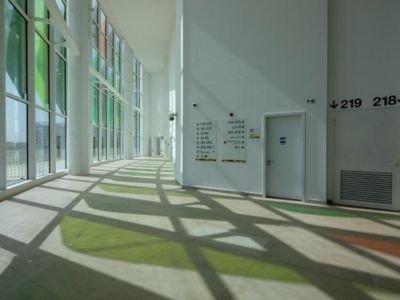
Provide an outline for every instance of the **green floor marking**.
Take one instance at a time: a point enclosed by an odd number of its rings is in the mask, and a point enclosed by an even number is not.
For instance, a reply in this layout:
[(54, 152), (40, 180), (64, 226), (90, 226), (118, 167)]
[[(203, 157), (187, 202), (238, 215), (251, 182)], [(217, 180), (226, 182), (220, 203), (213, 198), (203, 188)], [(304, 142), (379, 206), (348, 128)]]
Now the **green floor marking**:
[(181, 244), (153, 236), (133, 231), (87, 221), (71, 217), (65, 217), (61, 224), (62, 235), (65, 245), (75, 251), (89, 255), (105, 258), (136, 263), (140, 263), (185, 269), (195, 269), (187, 255), (184, 248)]
[[(104, 191), (109, 192), (119, 193), (130, 194), (151, 195), (159, 195), (159, 191), (157, 189), (140, 187), (133, 187), (124, 185), (112, 184), (105, 183), (101, 183), (97, 186)], [(173, 197), (181, 197), (185, 196), (188, 197), (193, 196), (189, 193), (178, 191), (164, 191), (166, 195), (166, 196)]]
[(131, 194), (152, 195), (158, 195), (158, 193), (157, 189), (140, 187), (133, 187), (124, 185), (112, 184), (105, 183), (102, 183), (98, 184), (98, 187), (104, 191), (118, 193)]
[(269, 207), (276, 208), (299, 213), (314, 215), (330, 216), (341, 217), (349, 217), (353, 218), (357, 216), (351, 212), (328, 208), (308, 206), (304, 205), (299, 205), (287, 203), (282, 203), (268, 202), (262, 201), (261, 203), (266, 206)]
[(216, 271), (232, 275), (236, 275), (281, 281), (286, 282), (306, 283), (306, 280), (300, 275), (289, 268), (282, 266), (262, 261), (256, 261), (243, 257), (205, 248), (202, 248), (202, 252), (207, 259)]
[(400, 216), (397, 215), (383, 214), (372, 212), (355, 211), (345, 210), (341, 210), (334, 208), (315, 207), (313, 206), (302, 205), (287, 203), (280, 203), (272, 202), (260, 201), (261, 204), (268, 207), (276, 208), (294, 212), (313, 215), (328, 216), (336, 217), (357, 218), (361, 218), (383, 220), (400, 220)]
[[(62, 237), (65, 245), (71, 249), (78, 252), (98, 257), (136, 263), (155, 265), (180, 269), (195, 270), (196, 268), (189, 257), (183, 244), (165, 239), (152, 235), (106, 225), (71, 217), (65, 217), (61, 224)], [(306, 281), (297, 273), (286, 267), (262, 261), (256, 261), (243, 257), (201, 247), (200, 251), (214, 269), (218, 272), (232, 275), (274, 280), (288, 282), (305, 283)]]
[(115, 174), (119, 175), (123, 175), (127, 176), (125, 175), (136, 177), (150, 177), (154, 178), (156, 175), (155, 173), (151, 174), (138, 172), (122, 171), (119, 171)]

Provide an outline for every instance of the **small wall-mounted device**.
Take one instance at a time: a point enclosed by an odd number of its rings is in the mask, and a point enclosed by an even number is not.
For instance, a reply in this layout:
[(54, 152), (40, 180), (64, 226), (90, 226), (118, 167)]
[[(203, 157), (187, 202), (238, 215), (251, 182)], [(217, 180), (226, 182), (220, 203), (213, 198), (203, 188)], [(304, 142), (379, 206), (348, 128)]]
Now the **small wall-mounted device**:
[(234, 117), (235, 114), (232, 112), (230, 112), (229, 115), (230, 117)]
[(195, 102), (192, 104), (193, 108), (197, 108), (198, 107), (198, 103)]
[(170, 113), (169, 116), (169, 121), (172, 121), (170, 122), (174, 121), (177, 116), (177, 114), (175, 113)]

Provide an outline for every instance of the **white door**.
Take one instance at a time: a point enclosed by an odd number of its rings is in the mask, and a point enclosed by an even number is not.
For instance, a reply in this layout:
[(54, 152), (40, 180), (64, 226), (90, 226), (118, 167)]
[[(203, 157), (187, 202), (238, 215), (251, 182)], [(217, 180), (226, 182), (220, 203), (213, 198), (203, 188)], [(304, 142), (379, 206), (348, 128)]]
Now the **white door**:
[(304, 138), (303, 115), (292, 115), (290, 116), (285, 116), (267, 117), (266, 127), (266, 158), (265, 162), (266, 166), (266, 195), (270, 197), (304, 200)]

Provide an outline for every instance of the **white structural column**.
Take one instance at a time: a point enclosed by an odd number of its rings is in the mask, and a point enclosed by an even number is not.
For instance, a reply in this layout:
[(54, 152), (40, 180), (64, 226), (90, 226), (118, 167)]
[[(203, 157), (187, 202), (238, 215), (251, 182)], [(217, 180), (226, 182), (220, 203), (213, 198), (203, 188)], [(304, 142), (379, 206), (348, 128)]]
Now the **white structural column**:
[[(6, 43), (2, 42), (0, 48), (0, 190), (4, 190), (6, 187), (6, 119), (5, 96), (5, 44)], [(0, 40), (5, 41), (5, 7), (4, 1), (0, 1), (0, 21), (1, 19), (0, 28)]]
[(125, 131), (124, 138), (125, 159), (133, 159), (133, 125), (132, 121), (133, 109), (133, 84), (132, 80), (133, 68), (133, 54), (131, 49), (125, 44), (124, 45), (122, 53), (123, 57), (122, 75), (124, 79), (125, 88), (124, 89), (124, 98), (128, 101), (125, 105), (124, 114), (124, 122), (123, 127)]
[(69, 50), (68, 57), (67, 103), (68, 111), (68, 165), (69, 173), (75, 175), (84, 175), (89, 173), (90, 154), (90, 150), (92, 146), (91, 136), (90, 101), (90, 94), (89, 90), (90, 84), (90, 77), (89, 73), (90, 61), (89, 50), (90, 52), (90, 0), (70, 0), (68, 3), (68, 21), (73, 38), (79, 49), (80, 55), (74, 56)]

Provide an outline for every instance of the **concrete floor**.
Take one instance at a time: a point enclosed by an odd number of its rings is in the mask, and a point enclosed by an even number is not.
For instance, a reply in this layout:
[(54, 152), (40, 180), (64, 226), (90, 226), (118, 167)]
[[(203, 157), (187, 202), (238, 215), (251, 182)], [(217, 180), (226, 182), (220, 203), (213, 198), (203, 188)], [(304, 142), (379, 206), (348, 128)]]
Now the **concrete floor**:
[(197, 189), (181, 189), (174, 180), (174, 171), (171, 163), (155, 159), (120, 161), (92, 167), (90, 177), (65, 176), (32, 189), (0, 203), (0, 299), (248, 299), (400, 299), (400, 215), (345, 208), (316, 206), (286, 201), (276, 201), (254, 196)]

